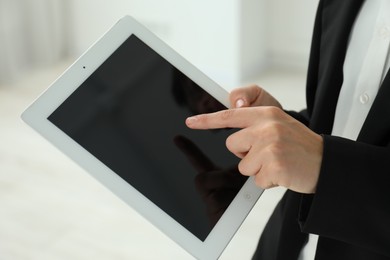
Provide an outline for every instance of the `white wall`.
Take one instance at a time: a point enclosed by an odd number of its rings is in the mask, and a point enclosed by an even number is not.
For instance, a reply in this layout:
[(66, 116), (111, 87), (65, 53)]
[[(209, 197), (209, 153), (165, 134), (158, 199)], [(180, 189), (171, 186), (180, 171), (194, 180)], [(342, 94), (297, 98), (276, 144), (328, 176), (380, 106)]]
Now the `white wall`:
[(5, 83), (11, 83), (15, 81), (22, 75), (29, 70), (36, 67), (50, 66), (55, 63), (64, 58), (67, 49), (66, 24), (64, 20), (67, 10), (66, 0), (36, 0), (32, 1), (20, 0), (0, 0), (0, 84)]
[(126, 14), (134, 16), (191, 62), (219, 83), (228, 87), (234, 86), (258, 73), (269, 64), (301, 66), (306, 65), (315, 10), (318, 0), (212, 0), (166, 0), (162, 1), (148, 0), (115, 0), (111, 1), (97, 0), (69, 0), (72, 6), (73, 14), (73, 54), (78, 55), (85, 50), (104, 32), (121, 17)]
[[(237, 71), (238, 58), (237, 51), (238, 47), (237, 26), (238, 21), (236, 0), (193, 1), (189, 0), (167, 0), (163, 1), (147, 0), (133, 0), (129, 1), (123, 0), (106, 1), (102, 0), (86, 0), (82, 1), (72, 0), (74, 12), (74, 43), (73, 50), (77, 54), (84, 50), (123, 15), (132, 15), (191, 62), (209, 75), (213, 75), (214, 79), (226, 82), (237, 80), (238, 73), (225, 73)], [(223, 10), (219, 7), (223, 6)]]
[(286, 67), (292, 67), (305, 68), (307, 65), (314, 21), (316, 11), (319, 0), (268, 0), (267, 3), (266, 21), (267, 25), (266, 30), (266, 35), (268, 40), (267, 53), (267, 59), (271, 64)]
[(239, 33), (238, 38), (240, 42), (239, 53), (240, 57), (239, 61), (240, 81), (244, 81), (248, 78), (252, 78), (257, 75), (267, 66), (267, 62), (268, 40), (266, 36), (266, 30), (267, 24), (266, 22), (267, 4), (266, 0), (246, 0), (240, 1), (239, 24)]

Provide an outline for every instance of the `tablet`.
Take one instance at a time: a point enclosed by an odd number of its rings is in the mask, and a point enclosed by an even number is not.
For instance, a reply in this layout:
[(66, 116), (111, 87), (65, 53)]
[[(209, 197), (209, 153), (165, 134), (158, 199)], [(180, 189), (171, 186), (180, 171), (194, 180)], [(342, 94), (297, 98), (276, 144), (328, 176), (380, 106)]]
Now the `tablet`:
[(195, 114), (213, 112), (228, 108), (228, 92), (215, 83), (131, 17), (121, 19), (56, 80), (22, 115), (23, 120), (67, 155), (116, 195), (196, 258), (201, 259), (217, 259), (223, 251), (260, 196), (263, 190), (255, 186), (253, 179), (242, 176), (237, 169), (238, 159), (226, 149), (225, 140), (236, 129), (204, 130), (192, 130), (186, 127), (185, 118)]

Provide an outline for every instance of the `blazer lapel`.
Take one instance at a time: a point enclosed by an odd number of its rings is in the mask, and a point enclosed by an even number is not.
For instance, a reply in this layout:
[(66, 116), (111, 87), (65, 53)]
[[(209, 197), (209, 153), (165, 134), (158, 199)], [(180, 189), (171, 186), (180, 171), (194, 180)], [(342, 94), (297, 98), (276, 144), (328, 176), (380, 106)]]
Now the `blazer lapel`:
[[(310, 103), (314, 104), (311, 113), (311, 122), (310, 127), (315, 131), (319, 133), (330, 134), (332, 130), (335, 111), (339, 94), (343, 81), (343, 66), (349, 38), (354, 22), (364, 0), (323, 0), (322, 7), (321, 21), (316, 21), (316, 30), (320, 29), (322, 33), (320, 41), (314, 39), (314, 43), (318, 42), (320, 46), (312, 46), (313, 50), (308, 73), (308, 105), (310, 113)], [(317, 77), (311, 77), (311, 73), (318, 75)]]

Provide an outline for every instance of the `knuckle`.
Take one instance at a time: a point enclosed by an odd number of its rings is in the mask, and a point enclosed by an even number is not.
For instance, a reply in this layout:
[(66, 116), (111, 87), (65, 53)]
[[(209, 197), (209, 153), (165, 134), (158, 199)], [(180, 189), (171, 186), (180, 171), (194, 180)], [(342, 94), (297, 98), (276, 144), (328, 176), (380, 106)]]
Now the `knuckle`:
[(255, 93), (253, 94), (257, 96), (264, 90), (261, 87), (255, 84), (251, 84), (253, 85), (248, 86), (248, 89), (253, 93)]
[(235, 111), (234, 109), (229, 109), (221, 111), (221, 119), (225, 121), (229, 120), (233, 115)]
[(278, 139), (286, 134), (285, 133), (286, 130), (282, 123), (278, 122), (273, 122), (270, 127), (273, 132), (276, 138), (277, 137)]
[(282, 145), (280, 141), (276, 141), (272, 143), (266, 148), (268, 148), (268, 152), (274, 157), (278, 158), (281, 157), (284, 151), (283, 144)]
[(269, 106), (264, 108), (265, 112), (269, 117), (273, 119), (277, 119), (282, 117), (284, 113), (283, 110), (278, 107), (273, 106)]
[(282, 145), (278, 142), (273, 142), (266, 147), (264, 151), (264, 155), (271, 163), (269, 164), (270, 168), (270, 171), (275, 172), (280, 172), (286, 169), (286, 156), (284, 146)]
[(262, 130), (263, 133), (272, 143), (276, 142), (277, 144), (281, 144), (283, 140), (287, 135), (287, 130), (283, 124), (284, 123), (280, 122), (272, 121), (273, 122), (269, 122)]

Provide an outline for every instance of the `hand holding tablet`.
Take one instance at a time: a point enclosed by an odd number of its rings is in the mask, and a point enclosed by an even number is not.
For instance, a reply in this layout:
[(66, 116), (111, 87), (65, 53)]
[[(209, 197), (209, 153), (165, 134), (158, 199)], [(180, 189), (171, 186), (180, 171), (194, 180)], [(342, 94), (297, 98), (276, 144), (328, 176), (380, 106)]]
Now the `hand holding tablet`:
[(87, 51), (66, 71), (23, 113), (22, 119), (82, 167), (96, 179), (195, 257), (199, 259), (217, 259), (229, 242), (262, 193), (261, 189), (255, 186), (253, 179), (242, 176), (237, 170), (238, 159), (226, 149), (225, 140), (235, 129), (197, 131), (189, 129), (184, 123), (186, 118), (195, 114), (214, 112), (228, 107), (228, 93), (193, 66), (131, 17), (124, 17)]

